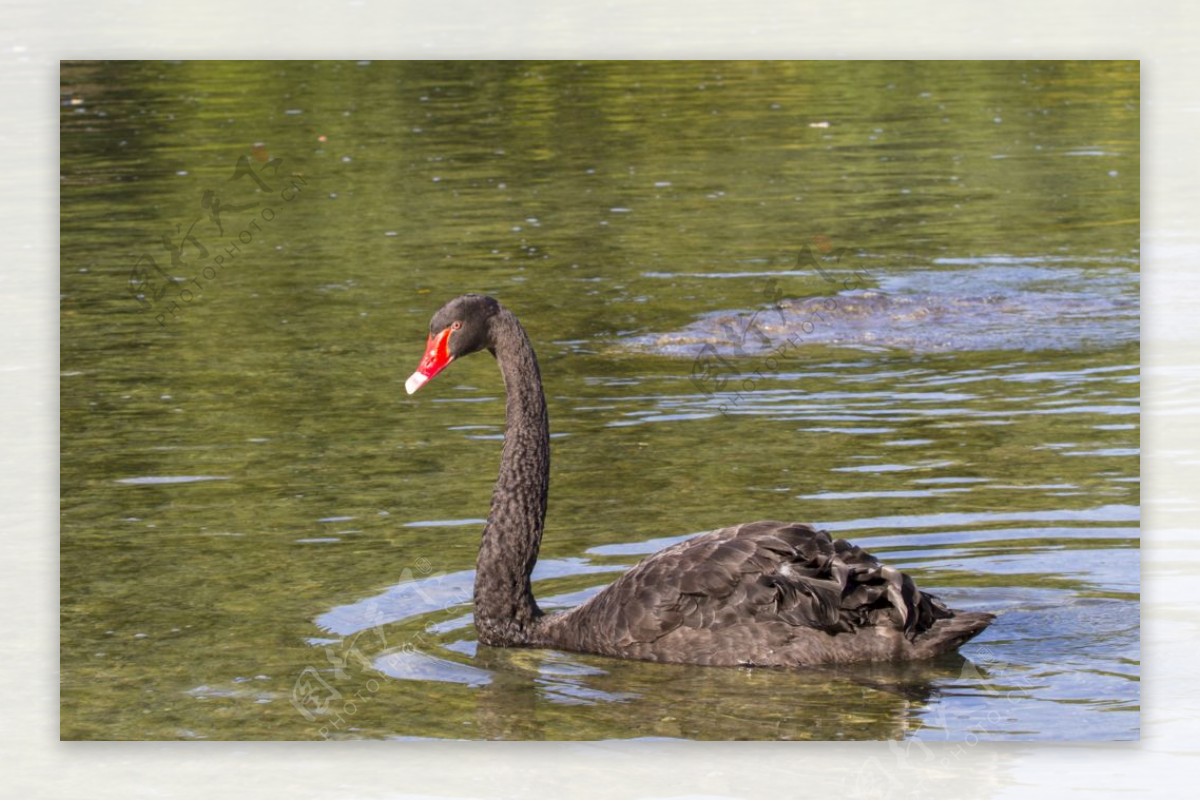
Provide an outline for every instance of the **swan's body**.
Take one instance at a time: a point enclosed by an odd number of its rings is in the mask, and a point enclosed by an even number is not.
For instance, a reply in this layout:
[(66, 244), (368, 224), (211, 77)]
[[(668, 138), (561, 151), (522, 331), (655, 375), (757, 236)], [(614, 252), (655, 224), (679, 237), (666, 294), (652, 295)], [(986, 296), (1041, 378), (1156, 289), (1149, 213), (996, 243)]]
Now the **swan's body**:
[(768, 521), (739, 525), (699, 535), (648, 557), (585, 604), (561, 614), (546, 615), (536, 606), (530, 579), (542, 537), (549, 481), (549, 426), (535, 353), (517, 319), (492, 298), (467, 294), (448, 303), (433, 317), (425, 357), (406, 385), (410, 395), (456, 358), (485, 348), (495, 355), (507, 386), (506, 431), (500, 470), (478, 556), (475, 586), (475, 624), (481, 643), (493, 646), (549, 647), (631, 659), (711, 665), (795, 666), (923, 659), (952, 651), (988, 626), (994, 616), (986, 613), (957, 613), (918, 589), (908, 576), (879, 562), (862, 549), (801, 524)]

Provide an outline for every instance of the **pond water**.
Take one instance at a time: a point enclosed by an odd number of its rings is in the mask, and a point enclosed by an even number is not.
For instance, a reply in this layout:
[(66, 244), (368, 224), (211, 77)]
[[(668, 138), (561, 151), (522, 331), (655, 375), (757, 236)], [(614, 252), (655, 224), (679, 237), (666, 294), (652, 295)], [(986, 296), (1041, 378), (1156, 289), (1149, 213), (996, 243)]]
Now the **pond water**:
[[(1139, 736), (1139, 83), (1136, 63), (486, 63), (64, 63), (61, 122), (61, 736), (66, 739), (985, 739), (1131, 739)], [(578, 604), (644, 555), (696, 532), (760, 518), (813, 522), (907, 570), (955, 608), (998, 612), (995, 623), (956, 656), (928, 664), (795, 672), (641, 664), (557, 652), (476, 647), (470, 605), (474, 559), (503, 440), (503, 386), (490, 358), (463, 359), (411, 399), (402, 386), (422, 353), (430, 315), (462, 291), (492, 293), (521, 317), (539, 353), (554, 447), (549, 517), (534, 589), (547, 609)]]

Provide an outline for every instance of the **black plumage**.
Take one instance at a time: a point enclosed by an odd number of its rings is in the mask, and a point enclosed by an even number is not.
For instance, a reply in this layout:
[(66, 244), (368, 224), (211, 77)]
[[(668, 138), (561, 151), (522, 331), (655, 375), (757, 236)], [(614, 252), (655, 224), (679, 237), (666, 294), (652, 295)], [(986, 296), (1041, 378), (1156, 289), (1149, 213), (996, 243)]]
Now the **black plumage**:
[[(530, 578), (542, 537), (549, 483), (549, 425), (535, 353), (516, 317), (492, 298), (467, 294), (448, 303), (432, 319), (429, 338), (448, 337), (447, 357), (434, 374), (455, 358), (486, 348), (495, 355), (505, 382), (507, 426), (500, 471), (478, 557), (475, 590), (475, 622), (480, 641), (487, 645), (550, 647), (633, 659), (713, 665), (763, 665), (789, 667), (857, 662), (925, 659), (953, 650), (983, 630), (994, 617), (987, 613), (957, 613), (917, 587), (909, 576), (882, 563), (857, 546), (801, 524), (771, 521), (742, 524), (699, 535), (648, 557), (585, 604), (561, 614), (543, 615), (533, 596)], [(433, 376), (412, 377), (410, 392)]]

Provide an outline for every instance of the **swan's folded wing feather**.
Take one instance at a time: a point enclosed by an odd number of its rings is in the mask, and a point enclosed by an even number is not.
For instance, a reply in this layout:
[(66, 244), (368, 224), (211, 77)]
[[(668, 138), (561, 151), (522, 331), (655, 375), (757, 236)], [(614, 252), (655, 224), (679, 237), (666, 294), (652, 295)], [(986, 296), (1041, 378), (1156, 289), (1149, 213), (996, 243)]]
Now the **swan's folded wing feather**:
[(765, 624), (778, 623), (835, 633), (881, 625), (901, 630), (910, 638), (950, 613), (936, 598), (922, 594), (908, 576), (882, 564), (867, 552), (843, 540), (832, 540), (827, 533), (798, 524), (764, 521), (714, 531), (675, 545), (642, 562), (618, 581), (600, 602), (617, 644), (650, 643), (679, 628), (717, 629), (753, 621)]

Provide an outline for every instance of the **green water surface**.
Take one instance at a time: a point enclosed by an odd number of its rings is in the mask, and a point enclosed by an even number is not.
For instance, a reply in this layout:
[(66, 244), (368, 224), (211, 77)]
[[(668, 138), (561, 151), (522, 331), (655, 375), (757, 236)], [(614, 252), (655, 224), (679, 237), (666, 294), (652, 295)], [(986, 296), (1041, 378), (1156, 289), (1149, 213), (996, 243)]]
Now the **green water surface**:
[[(1138, 737), (1139, 457), (1139, 74), (1136, 62), (828, 62), (464, 63), (104, 62), (61, 66), (61, 736), (65, 739), (579, 738), (813, 739), (1126, 739)], [(812, 522), (866, 545), (959, 608), (996, 610), (999, 619), (958, 657), (927, 665), (800, 673), (637, 664), (561, 653), (477, 648), (470, 620), (470, 578), (503, 437), (503, 384), (487, 355), (459, 361), (413, 398), (402, 390), (423, 349), (430, 315), (464, 291), (492, 293), (520, 316), (538, 350), (554, 435), (551, 499), (536, 591), (548, 607), (576, 604), (642, 555), (689, 533), (761, 518)], [(1016, 314), (995, 347), (916, 349), (887, 339), (870, 348), (801, 337), (773, 357), (726, 348), (708, 365), (689, 352), (654, 349), (655, 338), (721, 312), (738, 321), (785, 298), (831, 298), (833, 327), (849, 275), (866, 287), (902, 295), (918, 282), (956, 296), (1032, 299), (1037, 315)], [(930, 324), (973, 329), (970, 303)], [(1094, 337), (1049, 336), (1094, 323), (1096, 303), (1108, 314)]]

